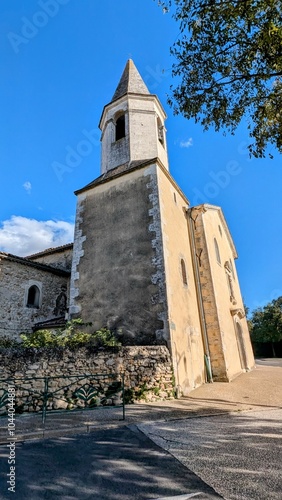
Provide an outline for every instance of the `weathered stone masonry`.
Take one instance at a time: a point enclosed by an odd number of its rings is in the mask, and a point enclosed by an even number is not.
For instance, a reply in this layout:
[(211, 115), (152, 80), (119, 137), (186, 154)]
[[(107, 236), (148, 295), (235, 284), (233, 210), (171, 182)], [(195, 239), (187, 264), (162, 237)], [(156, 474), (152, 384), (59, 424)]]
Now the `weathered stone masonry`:
[[(20, 333), (26, 331), (31, 331), (32, 325), (38, 322), (53, 318), (55, 316), (54, 311), (56, 304), (56, 300), (61, 291), (63, 285), (67, 290), (69, 279), (69, 272), (53, 268), (49, 266), (35, 262), (29, 262), (28, 260), (8, 254), (0, 253), (0, 300), (1, 304), (0, 317), (0, 335), (6, 335), (9, 331), (9, 336), (18, 338)], [(36, 285), (40, 290), (40, 303), (39, 307), (32, 308), (27, 306), (27, 297), (29, 286)]]
[(197, 212), (195, 211), (192, 216), (194, 225), (196, 249), (198, 261), (202, 296), (205, 315), (206, 326), (208, 331), (208, 339), (210, 355), (213, 369), (213, 376), (221, 380), (225, 380), (225, 375), (223, 372), (223, 368), (225, 364), (222, 345), (222, 341), (221, 337), (213, 286), (213, 282), (210, 271), (209, 254), (207, 248), (205, 232), (204, 231), (202, 218), (198, 216)]
[(81, 194), (78, 199), (76, 211), (76, 220), (74, 236), (73, 255), (72, 260), (72, 264), (70, 286), (70, 298), (69, 311), (70, 315), (74, 317), (79, 314), (81, 308), (76, 303), (76, 298), (79, 294), (78, 282), (79, 276), (78, 268), (80, 260), (80, 258), (84, 255), (83, 244), (87, 236), (82, 235), (82, 231), (80, 225), (83, 220), (83, 215), (85, 196), (84, 194)]
[[(67, 378), (52, 381), (52, 391), (66, 385), (72, 380), (67, 377), (80, 374), (120, 374), (124, 373), (126, 389), (132, 389), (133, 393), (143, 388), (144, 396), (148, 400), (152, 401), (162, 398), (174, 397), (173, 374), (169, 350), (164, 346), (137, 346), (135, 347), (123, 347), (105, 351), (90, 352), (85, 348), (81, 348), (74, 351), (63, 349), (46, 350), (42, 349), (27, 349), (23, 353), (12, 349), (0, 351), (1, 378), (25, 377), (24, 390), (17, 390), (17, 404), (21, 403), (21, 398), (28, 390), (41, 388), (43, 382), (39, 381), (34, 377), (63, 376)], [(35, 411), (31, 403), (25, 405), (24, 411)], [(2, 394), (0, 388), (0, 399)]]
[[(77, 236), (77, 242), (74, 246), (74, 255), (72, 275), (70, 313), (73, 318), (80, 311), (84, 322), (91, 321), (95, 330), (105, 326), (118, 333), (123, 344), (151, 345), (165, 342), (163, 334), (166, 318), (166, 300), (164, 270), (160, 222), (159, 217), (159, 204), (156, 180), (156, 166), (152, 165), (148, 168), (146, 162), (130, 170), (128, 174), (96, 182), (83, 190), (84, 200), (79, 206), (83, 207), (77, 223), (77, 228), (83, 227), (82, 233)], [(81, 241), (82, 251), (78, 248)]]

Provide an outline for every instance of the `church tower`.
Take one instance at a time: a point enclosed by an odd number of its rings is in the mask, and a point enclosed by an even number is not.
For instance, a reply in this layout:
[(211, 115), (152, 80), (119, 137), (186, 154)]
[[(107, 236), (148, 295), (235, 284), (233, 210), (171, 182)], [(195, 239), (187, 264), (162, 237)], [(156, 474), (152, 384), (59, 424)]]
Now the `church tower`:
[(117, 334), (123, 345), (167, 345), (172, 355), (177, 385), (186, 393), (194, 387), (205, 381), (204, 354), (187, 223), (188, 200), (169, 174), (165, 124), (166, 115), (156, 95), (150, 93), (132, 61), (128, 60), (111, 102), (104, 107), (100, 121), (102, 149), (101, 176), (77, 192), (77, 207), (70, 296), (70, 317), (80, 317), (86, 321), (91, 321), (95, 329), (106, 326)]
[(102, 132), (101, 143), (102, 141), (101, 172), (102, 174), (123, 164), (130, 164), (135, 161), (146, 160), (158, 157), (165, 167), (168, 168), (168, 164), (165, 129), (164, 122), (167, 117), (157, 96), (150, 94), (132, 60), (128, 60), (120, 81), (110, 103), (105, 106), (101, 118), (99, 126)]
[(104, 107), (100, 121), (102, 150), (101, 159), (101, 175), (91, 183), (76, 192), (78, 199), (75, 232), (70, 297), (70, 317), (80, 316), (86, 321), (91, 321), (96, 329), (105, 326), (118, 333), (124, 344), (151, 344), (166, 343), (167, 331), (167, 304), (158, 189), (157, 168), (168, 173), (168, 164), (164, 123), (166, 115), (156, 95), (150, 93), (131, 59), (126, 65), (119, 83), (110, 102)]

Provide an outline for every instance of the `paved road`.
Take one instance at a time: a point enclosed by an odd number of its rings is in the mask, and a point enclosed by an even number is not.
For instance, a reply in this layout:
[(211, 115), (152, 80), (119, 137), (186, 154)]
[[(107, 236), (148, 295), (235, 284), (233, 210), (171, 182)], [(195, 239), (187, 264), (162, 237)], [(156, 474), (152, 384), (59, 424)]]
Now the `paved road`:
[(260, 359), (256, 359), (256, 365), (261, 366), (267, 366), (282, 367), (282, 358), (258, 358)]
[[(241, 375), (230, 384), (222, 383), (207, 384), (193, 391), (189, 397), (178, 400), (147, 405), (130, 405), (127, 409), (127, 423), (145, 422), (142, 429), (185, 464), (187, 469), (176, 460), (146, 439), (143, 434), (137, 434), (124, 427), (120, 430), (94, 432), (84, 436), (76, 436), (78, 429), (99, 427), (102, 423), (94, 412), (72, 415), (51, 416), (47, 420), (46, 432), (57, 432), (67, 437), (17, 445), (17, 494), (8, 494), (6, 489), (7, 449), (0, 446), (0, 499), (35, 500), (59, 498), (64, 500), (85, 499), (97, 500), (170, 499), (180, 496), (179, 500), (218, 498), (214, 492), (205, 487), (205, 483), (209, 484), (227, 500), (277, 500), (282, 498), (281, 472), (282, 456), (278, 444), (281, 440), (282, 360), (257, 360), (257, 368), (251, 372)], [(28, 434), (38, 428), (38, 415), (17, 416), (17, 434)], [(5, 441), (7, 437), (7, 421), (3, 418), (0, 433)], [(209, 412), (213, 414), (220, 411), (225, 415), (196, 418), (189, 417)], [(197, 476), (202, 478), (206, 483), (200, 482)], [(242, 412), (251, 408), (256, 411)], [(196, 476), (189, 471), (194, 470)]]
[[(282, 409), (269, 410), (233, 414), (228, 415), (187, 419), (138, 425), (139, 428), (158, 444), (167, 450), (209, 484), (227, 500), (282, 500)], [(282, 396), (281, 386), (276, 389), (281, 391)]]
[(7, 491), (6, 476), (8, 470), (7, 457), (7, 447), (0, 445), (0, 495), (0, 499), (33, 500), (59, 499), (64, 500), (122, 500), (175, 499), (218, 500), (220, 496), (168, 453), (160, 448), (135, 428), (122, 427), (115, 429), (102, 430), (88, 434), (41, 441), (31, 441), (23, 443), (18, 443), (16, 450), (16, 494)]

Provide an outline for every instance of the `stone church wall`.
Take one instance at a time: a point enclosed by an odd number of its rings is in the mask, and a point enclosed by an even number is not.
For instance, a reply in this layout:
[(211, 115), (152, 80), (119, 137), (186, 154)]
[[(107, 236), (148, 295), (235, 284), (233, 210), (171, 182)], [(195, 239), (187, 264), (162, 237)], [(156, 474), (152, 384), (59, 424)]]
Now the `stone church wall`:
[[(230, 380), (240, 373), (245, 369), (250, 370), (254, 365), (254, 360), (247, 323), (244, 310), (244, 306), (240, 289), (234, 258), (237, 258), (237, 254), (234, 255), (230, 243), (227, 230), (226, 232), (224, 221), (220, 216), (221, 211), (214, 208), (209, 208), (202, 216), (204, 228), (207, 240), (207, 246), (215, 298), (217, 306), (217, 311), (228, 380)], [(220, 263), (217, 261), (214, 242), (214, 238), (218, 243)], [(226, 265), (230, 271), (228, 277)]]
[[(0, 300), (1, 304), (0, 317), (0, 336), (8, 336), (12, 338), (19, 338), (20, 332), (30, 332), (34, 323), (53, 318), (55, 316), (54, 311), (56, 304), (56, 299), (61, 292), (61, 286), (68, 287), (68, 278), (67, 273), (61, 274), (57, 274), (25, 264), (24, 262), (18, 262), (4, 258), (0, 260)], [(39, 308), (27, 307), (27, 301), (28, 291), (31, 285), (36, 285), (40, 290), (40, 301)]]
[[(125, 379), (125, 389), (129, 389), (132, 395), (137, 394), (139, 399), (150, 401), (174, 397), (174, 381), (171, 360), (168, 349), (164, 346), (136, 346), (134, 347), (123, 347), (94, 353), (82, 348), (72, 351), (65, 349), (56, 349), (50, 350), (38, 349), (34, 350), (30, 349), (20, 353), (13, 349), (0, 351), (1, 378), (25, 377), (24, 388), (16, 391), (17, 397), (17, 404), (25, 403), (25, 411), (34, 411), (33, 405), (24, 400), (24, 393), (29, 389), (40, 390), (42, 382), (34, 377), (52, 377), (65, 376), (65, 378), (53, 380), (51, 384), (53, 391), (73, 382), (68, 377), (80, 374), (124, 374)], [(1, 380), (0, 382), (0, 398), (1, 396)]]
[(75, 238), (70, 303), (70, 314), (80, 316), (86, 321), (91, 321), (95, 330), (105, 326), (118, 333), (123, 344), (128, 345), (141, 345), (164, 344), (162, 336), (166, 321), (166, 300), (162, 245), (159, 215), (159, 205), (156, 172), (156, 165), (144, 167), (99, 185), (83, 193), (84, 197), (79, 206), (79, 216), (74, 234), (81, 236)]
[[(204, 205), (192, 209), (192, 216), (195, 222), (195, 235), (197, 250), (199, 257), (199, 268), (202, 292), (208, 336), (213, 375), (215, 380), (230, 381), (244, 370), (250, 370), (254, 365), (254, 361), (248, 329), (244, 311), (244, 307), (234, 260), (237, 254), (224, 219), (219, 208), (209, 205)], [(229, 279), (227, 273), (226, 266), (230, 269)]]

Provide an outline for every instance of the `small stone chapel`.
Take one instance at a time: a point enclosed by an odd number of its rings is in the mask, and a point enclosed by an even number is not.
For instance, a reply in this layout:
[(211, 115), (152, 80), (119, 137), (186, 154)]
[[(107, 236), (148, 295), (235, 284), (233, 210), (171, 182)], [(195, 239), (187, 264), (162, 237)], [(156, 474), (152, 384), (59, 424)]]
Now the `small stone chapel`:
[(123, 345), (166, 345), (170, 352), (177, 386), (184, 395), (207, 380), (228, 381), (255, 365), (235, 263), (237, 253), (221, 208), (206, 203), (191, 208), (187, 198), (170, 174), (166, 140), (165, 112), (157, 96), (150, 93), (132, 60), (128, 60), (111, 102), (104, 106), (99, 126), (101, 130), (101, 176), (76, 191), (77, 203), (74, 243), (49, 250), (24, 258), (0, 252), (0, 333), (16, 337), (22, 330), (60, 326), (67, 319), (80, 317), (97, 329), (106, 326), (115, 333)]

